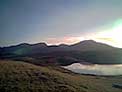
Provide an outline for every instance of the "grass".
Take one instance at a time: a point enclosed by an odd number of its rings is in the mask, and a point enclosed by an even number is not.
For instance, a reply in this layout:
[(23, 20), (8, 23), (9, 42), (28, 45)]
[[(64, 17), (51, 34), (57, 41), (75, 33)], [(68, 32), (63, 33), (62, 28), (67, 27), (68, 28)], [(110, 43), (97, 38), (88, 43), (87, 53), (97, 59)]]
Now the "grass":
[(39, 66), (23, 62), (18, 61), (14, 61), (0, 60), (0, 92), (122, 92), (122, 89), (114, 88), (112, 85), (112, 84), (117, 83), (122, 83), (122, 76), (110, 77), (95, 76), (89, 75), (81, 75), (73, 73), (67, 70), (63, 69), (59, 67), (53, 66)]

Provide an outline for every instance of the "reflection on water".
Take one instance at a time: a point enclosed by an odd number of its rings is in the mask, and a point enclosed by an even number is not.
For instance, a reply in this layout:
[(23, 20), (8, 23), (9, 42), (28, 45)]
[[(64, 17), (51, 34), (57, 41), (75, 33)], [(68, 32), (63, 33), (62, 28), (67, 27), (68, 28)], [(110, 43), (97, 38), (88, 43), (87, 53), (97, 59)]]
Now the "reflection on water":
[(97, 65), (99, 64), (86, 65), (78, 63), (74, 63), (74, 64), (66, 66), (62, 66), (65, 68), (74, 72), (82, 74), (88, 74), (103, 75), (122, 75), (122, 64), (108, 65)]

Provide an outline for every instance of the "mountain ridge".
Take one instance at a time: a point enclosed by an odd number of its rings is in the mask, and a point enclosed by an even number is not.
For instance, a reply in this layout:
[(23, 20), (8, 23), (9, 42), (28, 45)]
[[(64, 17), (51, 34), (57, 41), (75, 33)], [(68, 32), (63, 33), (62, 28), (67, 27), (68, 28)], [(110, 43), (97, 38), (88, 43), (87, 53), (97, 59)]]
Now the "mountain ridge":
[[(98, 42), (94, 40), (82, 40), (84, 41), (80, 41), (76, 43), (74, 43), (70, 45), (62, 43), (58, 45), (53, 45), (55, 44), (49, 45), (44, 42), (41, 42), (32, 44), (28, 43), (22, 43), (8, 46), (4, 46), (0, 47), (0, 50), (2, 48), (6, 48), (18, 46), (30, 46), (41, 45), (49, 47), (54, 46), (73, 46), (78, 44), (89, 43), (97, 43), (105, 45), (116, 48), (117, 48), (119, 47), (115, 47), (108, 44), (102, 42)], [(120, 47), (120, 49), (121, 49), (121, 48)]]
[[(41, 43), (33, 44), (23, 43), (18, 45), (6, 47), (1, 48), (0, 51), (0, 58), (6, 58), (23, 59), (23, 57), (26, 58), (24, 57), (34, 58), (34, 62), (36, 58), (36, 62), (37, 61), (40, 59), (43, 59), (43, 57), (50, 57), (43, 60), (46, 62), (50, 62), (50, 60), (53, 61), (53, 65), (54, 63), (56, 64), (58, 63), (60, 65), (65, 65), (77, 62), (85, 61), (87, 62), (101, 64), (115, 64), (122, 63), (122, 56), (121, 58), (122, 53), (122, 49), (110, 46), (106, 44), (97, 42), (92, 40), (86, 40), (72, 45), (61, 44), (59, 45), (48, 45), (45, 43)], [(39, 62), (41, 62), (40, 60)], [(53, 58), (50, 58), (51, 57)], [(71, 59), (72, 58), (74, 59)]]

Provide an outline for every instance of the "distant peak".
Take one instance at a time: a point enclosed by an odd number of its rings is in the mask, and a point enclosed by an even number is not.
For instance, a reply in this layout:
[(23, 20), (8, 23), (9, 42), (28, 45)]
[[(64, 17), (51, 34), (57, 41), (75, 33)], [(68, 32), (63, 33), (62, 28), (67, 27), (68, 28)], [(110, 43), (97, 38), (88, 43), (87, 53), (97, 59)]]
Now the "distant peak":
[(85, 43), (83, 42), (92, 43), (96, 43), (96, 41), (92, 40), (83, 40), (85, 41), (81, 41), (80, 43)]
[(43, 47), (47, 47), (47, 44), (45, 43), (35, 43), (37, 44), (33, 44), (32, 46), (36, 46)]
[(30, 46), (30, 44), (26, 43), (22, 43), (17, 46)]
[(46, 43), (42, 42), (34, 44), (35, 45), (48, 45)]
[(97, 42), (93, 40), (83, 40), (85, 41), (81, 41), (73, 45), (74, 47), (74, 45), (78, 45), (89, 44), (96, 44)]

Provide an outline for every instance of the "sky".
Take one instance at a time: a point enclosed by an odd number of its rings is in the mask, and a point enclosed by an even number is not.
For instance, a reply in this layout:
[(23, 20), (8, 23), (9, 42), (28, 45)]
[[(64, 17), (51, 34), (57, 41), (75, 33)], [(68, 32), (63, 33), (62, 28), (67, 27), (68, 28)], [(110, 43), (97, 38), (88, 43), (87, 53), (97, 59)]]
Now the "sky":
[(63, 43), (68, 44), (72, 44), (80, 41), (85, 40), (91, 39), (96, 41), (106, 43), (113, 46), (122, 48), (122, 42), (121, 38), (122, 32), (122, 0), (0, 0), (0, 46), (7, 46), (22, 43), (32, 43), (45, 42), (48, 44), (59, 44)]

